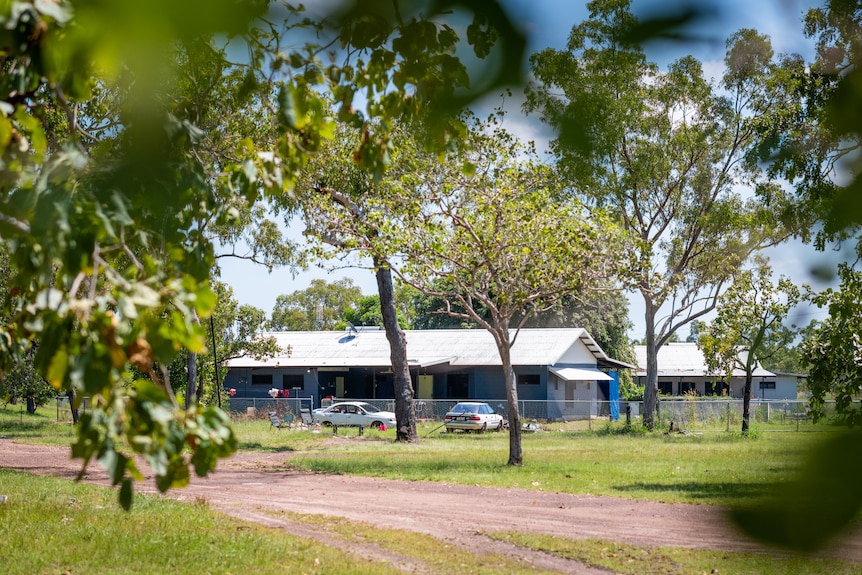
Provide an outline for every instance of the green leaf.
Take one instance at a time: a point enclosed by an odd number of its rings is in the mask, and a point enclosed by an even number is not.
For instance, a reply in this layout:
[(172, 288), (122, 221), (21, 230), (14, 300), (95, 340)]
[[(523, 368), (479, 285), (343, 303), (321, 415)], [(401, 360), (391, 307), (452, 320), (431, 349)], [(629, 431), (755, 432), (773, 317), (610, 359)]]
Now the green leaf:
[(821, 549), (844, 530), (862, 509), (862, 492), (859, 488), (859, 479), (862, 475), (862, 458), (857, 457), (862, 450), (862, 432), (857, 431), (840, 434), (830, 438), (813, 447), (797, 477), (791, 481), (776, 487), (772, 498), (764, 504), (751, 508), (735, 510), (731, 516), (745, 532), (762, 541), (791, 549), (810, 551)]
[[(0, 115), (0, 154), (2, 154), (11, 141), (12, 131), (12, 124), (4, 115)], [(0, 102), (0, 104), (5, 104), (5, 102)]]
[(155, 403), (156, 404), (168, 402), (168, 397), (165, 391), (150, 380), (144, 379), (138, 379), (135, 383), (136, 396), (139, 401)]

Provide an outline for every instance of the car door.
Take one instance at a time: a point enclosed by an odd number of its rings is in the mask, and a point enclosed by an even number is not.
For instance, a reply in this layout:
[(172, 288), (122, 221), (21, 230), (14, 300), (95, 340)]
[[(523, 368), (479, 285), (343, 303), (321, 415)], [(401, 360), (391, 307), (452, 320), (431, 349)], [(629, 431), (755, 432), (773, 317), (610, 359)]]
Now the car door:
[(343, 406), (343, 412), (340, 425), (345, 426), (357, 426), (362, 425), (358, 414), (359, 406), (348, 404)]
[(341, 405), (331, 406), (328, 419), (331, 421), (332, 425), (336, 426), (340, 426), (345, 425), (344, 421), (345, 419), (344, 406)]
[(499, 421), (498, 417), (490, 406), (486, 404), (481, 406), (481, 411), (484, 423), (485, 423), (488, 429), (496, 429), (498, 425)]

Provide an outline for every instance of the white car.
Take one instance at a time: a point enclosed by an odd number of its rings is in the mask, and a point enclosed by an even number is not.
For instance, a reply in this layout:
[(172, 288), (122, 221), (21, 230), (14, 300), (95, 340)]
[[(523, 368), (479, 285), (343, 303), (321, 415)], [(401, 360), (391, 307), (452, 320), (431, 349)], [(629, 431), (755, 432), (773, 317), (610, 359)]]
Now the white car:
[(447, 432), (458, 430), (483, 432), (487, 430), (501, 431), (505, 425), (505, 419), (500, 415), (495, 413), (489, 404), (477, 402), (459, 402), (445, 416), (445, 424)]
[(396, 417), (394, 413), (381, 410), (366, 402), (338, 402), (326, 408), (315, 409), (312, 413), (312, 419), (314, 423), (329, 426), (339, 427), (346, 426), (379, 428), (384, 425), (388, 427), (394, 427), (396, 423)]

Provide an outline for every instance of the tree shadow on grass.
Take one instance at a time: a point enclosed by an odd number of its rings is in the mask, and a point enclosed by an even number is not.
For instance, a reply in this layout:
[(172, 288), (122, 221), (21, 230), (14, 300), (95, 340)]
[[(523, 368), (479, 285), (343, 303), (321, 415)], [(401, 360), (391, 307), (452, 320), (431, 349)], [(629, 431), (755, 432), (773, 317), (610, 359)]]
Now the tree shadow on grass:
[(763, 498), (769, 494), (771, 487), (768, 485), (751, 483), (740, 483), (728, 484), (700, 482), (666, 483), (635, 483), (627, 485), (615, 486), (615, 490), (627, 493), (647, 492), (656, 493), (680, 493), (695, 502), (702, 501), (724, 501), (728, 503), (735, 502), (737, 503), (755, 501)]
[(246, 450), (257, 451), (267, 453), (272, 453), (291, 452), (295, 451), (295, 448), (283, 445), (281, 446), (264, 446), (259, 442), (240, 442), (238, 446), (239, 450)]

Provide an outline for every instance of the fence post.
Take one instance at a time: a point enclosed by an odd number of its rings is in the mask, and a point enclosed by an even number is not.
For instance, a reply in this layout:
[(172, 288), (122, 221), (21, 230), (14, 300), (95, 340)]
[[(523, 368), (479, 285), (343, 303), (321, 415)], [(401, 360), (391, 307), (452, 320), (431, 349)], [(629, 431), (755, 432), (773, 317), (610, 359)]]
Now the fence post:
[(727, 400), (726, 405), (726, 431), (730, 433), (730, 428), (731, 406), (731, 400)]

